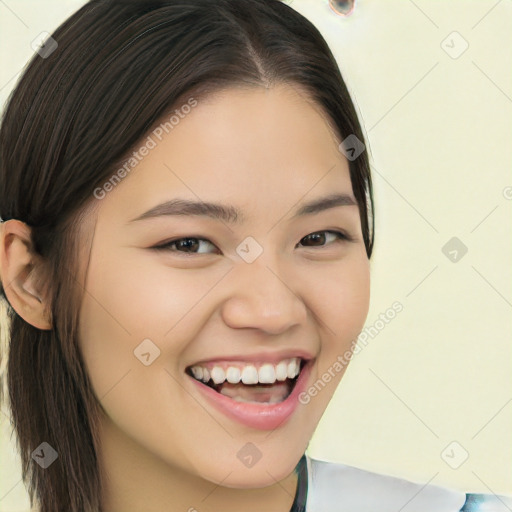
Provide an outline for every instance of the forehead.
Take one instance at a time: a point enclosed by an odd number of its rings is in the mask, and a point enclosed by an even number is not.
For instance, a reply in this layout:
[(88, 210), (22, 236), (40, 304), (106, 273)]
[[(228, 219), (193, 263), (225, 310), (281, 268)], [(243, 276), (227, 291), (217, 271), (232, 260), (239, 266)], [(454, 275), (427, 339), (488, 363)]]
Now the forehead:
[(133, 150), (141, 152), (144, 146), (149, 147), (121, 181), (107, 195), (102, 206), (131, 218), (159, 201), (169, 200), (174, 195), (207, 201), (225, 199), (232, 203), (251, 205), (264, 201), (294, 203), (310, 190), (316, 195), (334, 191), (352, 193), (347, 160), (338, 149), (338, 141), (321, 109), (304, 93), (292, 86), (280, 85), (272, 88), (231, 88), (210, 96), (190, 108), (176, 105), (173, 112), (166, 116)]

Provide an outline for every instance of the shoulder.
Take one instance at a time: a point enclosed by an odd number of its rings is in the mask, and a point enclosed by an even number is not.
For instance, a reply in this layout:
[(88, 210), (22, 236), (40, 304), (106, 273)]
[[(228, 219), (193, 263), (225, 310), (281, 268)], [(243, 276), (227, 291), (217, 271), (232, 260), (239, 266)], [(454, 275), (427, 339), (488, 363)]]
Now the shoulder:
[(512, 511), (512, 498), (483, 494), (468, 494), (428, 483), (418, 483), (341, 464), (317, 460), (306, 456), (308, 473), (307, 512), (336, 512), (342, 509), (357, 512), (376, 510), (380, 512), (433, 512), (508, 512)]
[(461, 512), (510, 512), (512, 509), (512, 496), (502, 496), (491, 494), (466, 494), (467, 498), (464, 506), (461, 510)]

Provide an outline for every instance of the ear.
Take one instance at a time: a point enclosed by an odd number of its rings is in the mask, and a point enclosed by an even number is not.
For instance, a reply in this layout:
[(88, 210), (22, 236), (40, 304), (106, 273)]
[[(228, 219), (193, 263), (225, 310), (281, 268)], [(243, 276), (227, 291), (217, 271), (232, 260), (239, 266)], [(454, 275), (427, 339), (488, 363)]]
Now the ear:
[(10, 304), (23, 319), (35, 327), (42, 330), (52, 330), (52, 325), (47, 310), (47, 303), (46, 289), (37, 284), (44, 280), (42, 273), (42, 258), (33, 249), (30, 226), (18, 220), (12, 219), (0, 223), (0, 277), (7, 299)]

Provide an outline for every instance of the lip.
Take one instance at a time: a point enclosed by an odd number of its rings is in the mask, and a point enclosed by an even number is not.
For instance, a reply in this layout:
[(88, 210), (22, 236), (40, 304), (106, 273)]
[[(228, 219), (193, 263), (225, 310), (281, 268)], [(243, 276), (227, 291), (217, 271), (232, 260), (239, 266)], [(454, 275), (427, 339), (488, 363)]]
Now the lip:
[(237, 402), (214, 390), (205, 384), (201, 383), (189, 375), (186, 376), (192, 380), (199, 393), (204, 396), (209, 404), (229, 418), (251, 428), (262, 430), (273, 430), (285, 424), (290, 418), (298, 406), (299, 402), (298, 398), (301, 392), (305, 391), (314, 359), (310, 359), (306, 363), (300, 373), (291, 394), (283, 401), (275, 404), (261, 405), (254, 403)]
[(199, 365), (206, 365), (210, 363), (221, 362), (239, 362), (262, 363), (267, 363), (276, 364), (286, 359), (296, 358), (300, 358), (306, 361), (306, 364), (315, 357), (306, 351), (298, 350), (285, 350), (287, 351), (271, 352), (263, 352), (251, 354), (226, 355), (204, 359), (193, 363), (187, 366), (188, 367)]

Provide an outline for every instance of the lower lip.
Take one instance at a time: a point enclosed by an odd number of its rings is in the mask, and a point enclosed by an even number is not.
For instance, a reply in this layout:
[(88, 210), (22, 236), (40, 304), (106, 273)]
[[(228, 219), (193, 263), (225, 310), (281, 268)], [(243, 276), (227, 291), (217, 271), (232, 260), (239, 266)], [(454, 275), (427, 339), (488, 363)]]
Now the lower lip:
[(262, 430), (273, 430), (285, 424), (296, 409), (299, 404), (298, 398), (301, 392), (305, 389), (311, 369), (312, 361), (311, 359), (301, 371), (293, 389), (291, 393), (284, 401), (274, 404), (262, 405), (254, 403), (237, 402), (201, 383), (192, 377), (189, 377), (195, 384), (200, 392), (205, 395), (215, 408), (230, 418), (249, 427)]

